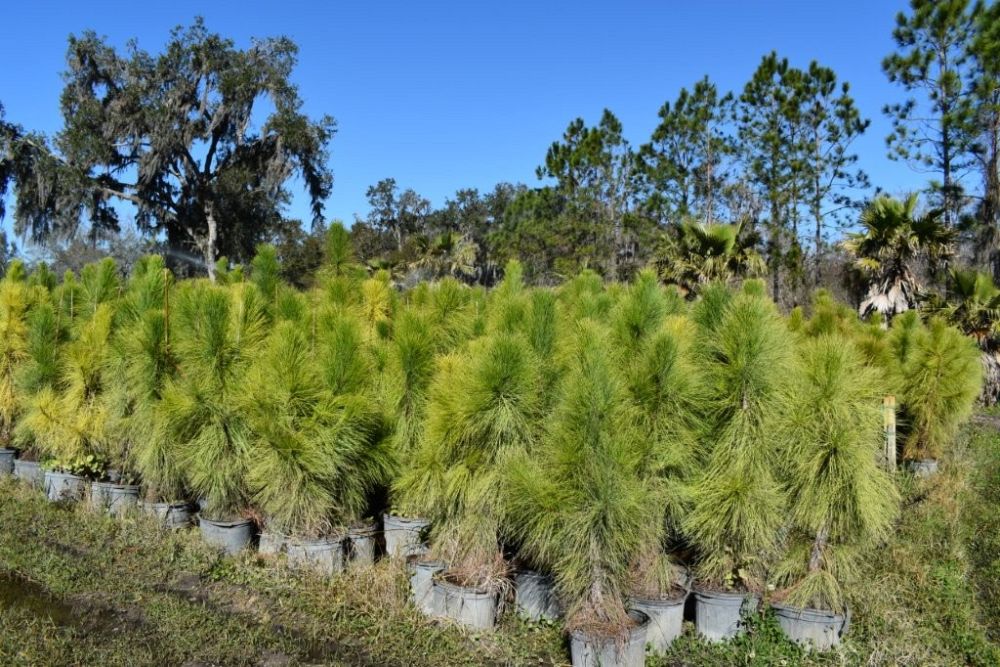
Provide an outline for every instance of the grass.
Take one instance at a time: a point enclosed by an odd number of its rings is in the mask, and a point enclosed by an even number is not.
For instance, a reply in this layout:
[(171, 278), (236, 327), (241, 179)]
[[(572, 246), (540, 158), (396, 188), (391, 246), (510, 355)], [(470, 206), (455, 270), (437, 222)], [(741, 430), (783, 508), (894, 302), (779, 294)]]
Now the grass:
[[(38, 494), (7, 480), (0, 481), (0, 575), (21, 577), (61, 613), (54, 617), (0, 595), (0, 665), (297, 665), (561, 665), (569, 661), (558, 627), (527, 623), (506, 613), (497, 632), (476, 634), (423, 618), (406, 604), (406, 572), (385, 563), (326, 580), (288, 571), (250, 555), (237, 559), (221, 559), (199, 542), (196, 531), (164, 533), (140, 518), (113, 520), (78, 508), (49, 504)], [(648, 658), (648, 665), (1000, 665), (1000, 473), (1000, 419), (968, 428), (936, 479), (925, 482), (901, 477), (905, 508), (894, 538), (867, 561), (862, 573), (864, 583), (850, 594), (853, 626), (840, 650), (827, 654), (805, 653), (785, 640), (770, 615), (753, 619), (748, 634), (730, 643), (713, 647), (698, 640), (689, 629), (664, 658)]]

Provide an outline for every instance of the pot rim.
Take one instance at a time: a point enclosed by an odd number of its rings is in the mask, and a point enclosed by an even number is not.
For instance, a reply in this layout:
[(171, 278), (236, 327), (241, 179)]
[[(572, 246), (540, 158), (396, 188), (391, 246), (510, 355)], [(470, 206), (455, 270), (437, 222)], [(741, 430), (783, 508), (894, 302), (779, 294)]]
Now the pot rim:
[(443, 561), (434, 559), (421, 559), (414, 562), (413, 566), (416, 568), (433, 569), (436, 571), (440, 571), (446, 568), (447, 564)]
[(85, 477), (71, 473), (65, 472), (61, 472), (53, 470), (46, 470), (44, 474), (49, 475), (56, 477), (68, 478), (85, 482), (87, 481)]
[[(643, 641), (645, 641), (645, 632), (650, 624), (651, 620), (648, 614), (638, 609), (630, 608), (627, 613), (636, 623), (629, 631), (629, 637), (623, 644), (629, 644), (634, 642), (640, 638), (636, 635), (642, 634)], [(616, 641), (613, 637), (606, 637), (596, 636), (581, 630), (574, 630), (569, 634), (574, 638), (587, 642), (598, 644), (602, 644)]]
[(762, 594), (750, 591), (719, 591), (694, 584), (689, 590), (697, 596), (705, 598), (732, 599), (743, 599), (752, 598), (759, 601)]
[(283, 536), (286, 542), (289, 547), (319, 547), (326, 546), (335, 547), (343, 544), (344, 536), (336, 534), (317, 538), (302, 538), (291, 536)]
[(688, 588), (682, 594), (674, 597), (662, 598), (652, 598), (637, 596), (630, 596), (630, 603), (653, 607), (673, 607), (683, 605), (689, 597), (691, 592)]
[(409, 517), (388, 513), (383, 513), (383, 523), (390, 521), (398, 524), (407, 525), (414, 525), (422, 527), (430, 525), (430, 520), (425, 519), (418, 517)]
[(362, 525), (349, 526), (346, 530), (345, 534), (348, 536), (352, 536), (356, 535), (365, 537), (370, 536), (378, 532), (377, 524), (374, 522), (373, 522)]
[(141, 505), (154, 507), (159, 506), (168, 509), (180, 509), (193, 507), (193, 503), (185, 501), (148, 501), (139, 499)]
[(807, 607), (800, 607), (784, 604), (773, 601), (768, 604), (777, 612), (784, 612), (786, 616), (793, 617), (799, 620), (805, 620), (815, 622), (819, 622), (821, 618), (834, 619), (843, 622), (846, 618), (848, 612), (840, 613), (829, 610)]
[(464, 586), (438, 578), (434, 578), (433, 582), (434, 586), (455, 591), (467, 598), (479, 599), (496, 598), (497, 594), (483, 588), (468, 586)]
[(137, 493), (140, 489), (140, 486), (131, 484), (123, 484), (111, 482), (98, 482), (92, 482), (92, 486), (111, 489), (112, 490), (126, 490), (130, 491), (135, 490)]
[(253, 519), (242, 519), (230, 521), (223, 521), (210, 519), (198, 513), (196, 517), (199, 523), (205, 522), (211, 526), (221, 528), (233, 528), (253, 524)]

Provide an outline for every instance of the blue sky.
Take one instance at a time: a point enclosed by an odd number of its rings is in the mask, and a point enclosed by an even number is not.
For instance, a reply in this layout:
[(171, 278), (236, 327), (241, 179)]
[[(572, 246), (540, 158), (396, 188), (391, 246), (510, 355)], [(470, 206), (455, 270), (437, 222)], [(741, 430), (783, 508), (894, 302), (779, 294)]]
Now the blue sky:
[[(461, 186), (488, 190), (498, 181), (535, 183), (534, 171), (549, 145), (575, 116), (595, 124), (605, 106), (618, 114), (633, 145), (645, 141), (655, 125), (658, 106), (707, 73), (722, 89), (740, 89), (765, 53), (774, 49), (800, 67), (815, 59), (851, 83), (853, 95), (873, 126), (855, 146), (874, 183), (893, 193), (922, 187), (927, 177), (887, 159), (883, 140), (890, 127), (880, 110), (885, 102), (902, 98), (902, 91), (887, 81), (880, 69), (881, 58), (893, 49), (890, 29), (905, 0), (756, 0), (552, 2), (302, 2), (296, 1), (52, 2), (8, 2), (0, 28), (0, 96), (9, 120), (49, 133), (60, 127), (58, 104), (67, 35), (93, 29), (119, 45), (134, 36), (146, 50), (158, 51), (171, 27), (203, 14), (208, 27), (246, 45), (253, 36), (288, 35), (301, 46), (295, 78), (310, 115), (333, 114), (340, 130), (331, 147), (335, 187), (327, 207), (327, 217), (349, 220), (366, 211), (365, 188), (388, 175), (439, 204)], [(289, 213), (308, 219), (305, 198), (298, 196)]]

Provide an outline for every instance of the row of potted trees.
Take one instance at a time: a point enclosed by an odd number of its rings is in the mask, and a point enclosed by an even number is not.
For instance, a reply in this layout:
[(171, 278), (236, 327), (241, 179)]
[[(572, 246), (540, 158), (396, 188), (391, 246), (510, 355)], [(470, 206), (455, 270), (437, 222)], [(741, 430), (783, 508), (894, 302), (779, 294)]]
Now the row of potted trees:
[(891, 474), (882, 468), (881, 396), (900, 396), (904, 453), (911, 460), (937, 459), (971, 409), (979, 380), (978, 357), (971, 343), (943, 322), (903, 316), (890, 328), (858, 321), (851, 311), (820, 294), (811, 312), (782, 317), (756, 282), (737, 290), (711, 285), (692, 303), (644, 272), (632, 285), (607, 284), (586, 271), (557, 289), (527, 288), (515, 263), (499, 287), (489, 292), (448, 280), (398, 293), (385, 273), (369, 277), (353, 261), (344, 229), (334, 226), (328, 238), (327, 263), (315, 288), (301, 293), (281, 283), (275, 250), (263, 246), (248, 273), (219, 266), (216, 285), (203, 280), (174, 281), (158, 257), (145, 258), (124, 283), (108, 260), (58, 282), (42, 267), (28, 275), (16, 262), (0, 284), (0, 445), (20, 447), (19, 469), (41, 458), (54, 496), (92, 479), (91, 493), (113, 508), (136, 503), (170, 522), (183, 523), (197, 500), (204, 537), (228, 551), (240, 550), (260, 527), (260, 549), (333, 573), (343, 565), (345, 537), (361, 560), (371, 559), (375, 513), (383, 507), (386, 552), (414, 559), (414, 597), (422, 609), (482, 627), (494, 624), (498, 602), (514, 582), (518, 607), (538, 618), (563, 614), (577, 664), (637, 661), (647, 641), (663, 649), (677, 633), (687, 591), (694, 589), (698, 631), (715, 640), (737, 632), (741, 612), (767, 592), (781, 622), (795, 639), (831, 646), (847, 624), (849, 589), (859, 559), (888, 536), (899, 504)]
[[(662, 293), (647, 274), (608, 306), (554, 325), (571, 329), (545, 357), (536, 355), (531, 331), (553, 328), (534, 320), (536, 293), (526, 296), (519, 334), (499, 328), (441, 362), (428, 396), (423, 446), (394, 489), (403, 505), (432, 520), (430, 555), (414, 567), (414, 596), (423, 609), (479, 627), (491, 625), (508, 566), (498, 550), (513, 551), (520, 570), (514, 577), (526, 614), (545, 617), (561, 606), (577, 664), (641, 664), (642, 646), (648, 642), (662, 651), (680, 631), (684, 602), (693, 581), (698, 633), (712, 641), (738, 633), (743, 613), (758, 607), (766, 591), (780, 623), (792, 639), (824, 649), (837, 644), (849, 623), (848, 593), (861, 559), (890, 536), (899, 501), (892, 475), (883, 465), (882, 396), (893, 391), (903, 396), (906, 453), (911, 457), (936, 458), (969, 412), (978, 391), (979, 365), (970, 342), (941, 322), (905, 318), (890, 330), (858, 322), (851, 312), (821, 294), (812, 317), (781, 318), (758, 284), (749, 283), (739, 292), (714, 287), (689, 313)], [(559, 365), (553, 398), (547, 402), (540, 379), (551, 364)], [(922, 427), (922, 415), (932, 417), (937, 434)]]

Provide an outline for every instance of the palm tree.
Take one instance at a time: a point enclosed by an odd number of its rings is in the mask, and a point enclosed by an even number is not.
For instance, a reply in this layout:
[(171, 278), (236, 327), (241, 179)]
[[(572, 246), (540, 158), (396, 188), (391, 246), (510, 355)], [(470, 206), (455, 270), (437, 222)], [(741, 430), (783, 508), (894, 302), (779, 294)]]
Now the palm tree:
[(869, 277), (868, 291), (858, 310), (863, 318), (877, 312), (888, 319), (915, 306), (921, 284), (916, 273), (915, 263), (922, 258), (934, 262), (948, 258), (953, 251), (954, 231), (943, 224), (940, 210), (933, 210), (921, 215), (917, 214), (918, 196), (911, 194), (902, 200), (883, 195), (870, 202), (860, 216), (862, 231), (850, 234), (844, 242), (844, 247), (855, 256), (857, 267)]
[(416, 239), (419, 256), (412, 264), (414, 268), (425, 269), (435, 278), (448, 276), (467, 279), (475, 277), (480, 246), (470, 237), (456, 232), (447, 231), (433, 237), (420, 236)]
[(667, 244), (658, 261), (661, 277), (667, 282), (676, 284), (687, 294), (694, 295), (702, 285), (714, 281), (729, 282), (737, 278), (761, 275), (765, 268), (764, 261), (754, 248), (752, 242), (743, 233), (743, 223), (729, 224), (701, 223), (689, 220), (680, 224), (677, 237)]

